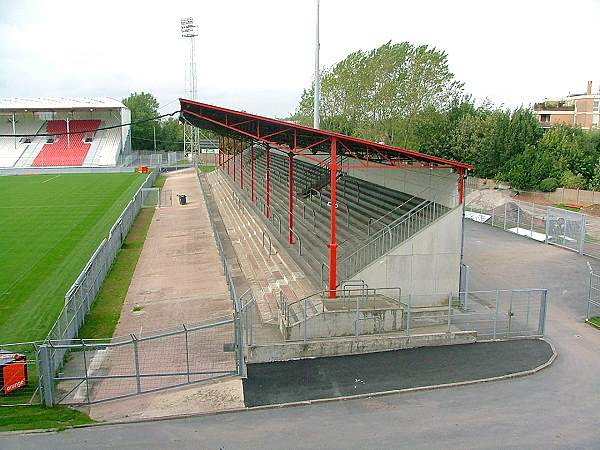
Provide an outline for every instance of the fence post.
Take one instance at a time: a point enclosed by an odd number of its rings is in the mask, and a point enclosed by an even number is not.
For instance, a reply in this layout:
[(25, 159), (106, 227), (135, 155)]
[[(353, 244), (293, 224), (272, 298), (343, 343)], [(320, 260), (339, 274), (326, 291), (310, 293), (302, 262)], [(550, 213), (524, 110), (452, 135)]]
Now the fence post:
[(583, 255), (584, 249), (586, 231), (586, 215), (582, 215), (582, 223), (580, 235), (580, 240), (579, 253)]
[(539, 324), (538, 329), (538, 333), (540, 336), (544, 336), (545, 330), (545, 326), (547, 310), (547, 289), (542, 290), (542, 302), (540, 312)]
[(410, 332), (411, 312), (411, 305), (412, 293), (408, 295), (408, 299), (407, 316), (407, 337), (410, 337)]
[(86, 387), (86, 397), (88, 405), (90, 403), (89, 392), (89, 383), (87, 365), (85, 343), (82, 338), (81, 342), (83, 353), (84, 370)]
[(450, 333), (451, 329), (451, 324), (452, 304), (452, 292), (450, 292), (448, 298), (448, 312), (447, 329), (447, 333)]
[(586, 320), (590, 320), (590, 313), (592, 290), (592, 282), (593, 272), (591, 266), (588, 261), (589, 274), (589, 278), (588, 293), (587, 303)]
[(138, 394), (141, 393), (141, 384), (139, 364), (138, 345), (137, 339), (136, 338), (134, 334), (130, 334), (131, 337), (134, 350), (134, 362), (135, 368), (136, 386), (136, 390)]
[(303, 339), (306, 344), (307, 341), (307, 299), (305, 298), (303, 302)]
[(497, 288), (496, 292), (495, 311), (494, 315), (493, 330), (493, 339), (496, 339), (497, 327), (497, 323), (499, 304), (499, 291)]
[(249, 323), (249, 325), (247, 325), (248, 339), (248, 345), (251, 346), (253, 345), (253, 312), (254, 302), (252, 301), (249, 306), (247, 315)]
[(50, 407), (54, 406), (54, 385), (52, 363), (52, 358), (49, 346), (45, 343), (39, 347), (36, 357), (38, 366), (39, 373), (40, 387), (42, 391), (42, 401), (45, 406)]
[(357, 296), (356, 301), (355, 320), (355, 335), (357, 338), (360, 334), (359, 311), (359, 296)]
[(186, 358), (186, 362), (187, 380), (189, 384), (190, 382), (190, 373), (189, 352), (188, 331), (184, 323), (182, 326), (184, 330), (185, 340)]

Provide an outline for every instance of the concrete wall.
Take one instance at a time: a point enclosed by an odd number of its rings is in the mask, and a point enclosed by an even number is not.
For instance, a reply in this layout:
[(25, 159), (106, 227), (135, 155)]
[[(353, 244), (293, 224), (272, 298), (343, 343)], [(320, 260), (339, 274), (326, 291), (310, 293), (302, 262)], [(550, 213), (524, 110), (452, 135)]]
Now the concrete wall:
[(429, 226), (422, 230), (410, 239), (390, 251), (358, 273), (354, 278), (364, 280), (371, 287), (401, 287), (403, 297), (412, 294), (412, 306), (446, 305), (449, 292), (457, 293), (459, 289), (459, 281), (462, 225), (462, 207), (458, 207), (448, 213)]
[[(450, 207), (458, 206), (458, 174), (449, 169), (440, 168), (438, 169), (426, 169), (422, 168), (408, 169), (396, 169), (383, 166), (387, 168), (375, 169), (348, 169), (347, 173), (351, 176), (406, 193), (427, 199), (433, 200), (437, 203)], [(360, 165), (360, 162), (351, 158), (347, 158), (347, 165)]]
[[(326, 312), (308, 319), (307, 326), (307, 336), (310, 338), (331, 337), (352, 336), (355, 334), (356, 311), (352, 309), (346, 311)], [(359, 312), (359, 326), (361, 335), (372, 334), (378, 334), (399, 331), (402, 327), (402, 309), (394, 309), (365, 310), (361, 309)], [(294, 340), (303, 338), (304, 332), (304, 323), (301, 322), (287, 329), (287, 339)]]
[[(351, 169), (345, 170), (348, 175), (399, 191), (435, 201), (449, 207), (457, 206), (459, 201), (458, 188), (458, 174), (449, 169), (425, 169), (421, 168), (407, 169), (390, 168), (389, 166), (379, 165), (383, 168), (371, 169)], [(360, 165), (365, 162), (352, 158), (346, 158), (344, 165)], [(325, 159), (325, 156), (314, 155), (316, 159)], [(312, 160), (303, 159), (303, 161), (313, 164)], [(370, 165), (378, 165), (374, 163)]]
[(343, 338), (304, 342), (290, 342), (282, 344), (263, 345), (250, 347), (247, 354), (247, 364), (291, 360), (296, 359), (359, 354), (428, 346), (435, 346), (476, 343), (477, 333), (473, 331), (461, 331), (448, 333), (439, 333), (405, 336), (363, 336), (356, 338)]

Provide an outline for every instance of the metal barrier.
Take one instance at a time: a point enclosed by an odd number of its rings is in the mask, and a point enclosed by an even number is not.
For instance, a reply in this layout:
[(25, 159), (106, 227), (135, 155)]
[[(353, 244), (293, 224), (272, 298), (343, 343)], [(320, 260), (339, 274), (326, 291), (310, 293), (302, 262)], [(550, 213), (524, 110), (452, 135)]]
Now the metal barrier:
[(474, 198), (470, 204), (465, 206), (465, 217), (474, 221), (487, 224), (531, 239), (564, 248), (594, 257), (600, 258), (600, 219), (565, 209), (514, 200), (507, 201), (499, 205), (487, 204), (478, 198)]
[[(329, 291), (324, 290), (291, 303), (281, 292), (278, 303), (280, 327), (287, 341), (319, 339), (330, 337), (371, 335), (395, 333), (408, 336), (420, 334), (461, 331), (475, 331), (479, 340), (523, 338), (524, 337), (544, 337), (547, 307), (547, 289), (522, 289), (462, 292), (445, 294), (441, 293), (402, 295), (400, 288), (370, 288), (360, 280), (350, 280), (337, 291), (337, 299), (327, 299)], [(336, 328), (323, 328), (324, 320), (318, 320), (318, 316), (330, 316)], [(468, 299), (468, 304), (462, 303), (462, 299)]]
[(589, 282), (587, 303), (586, 316), (586, 320), (596, 326), (600, 327), (600, 274), (595, 273), (588, 261), (589, 275)]

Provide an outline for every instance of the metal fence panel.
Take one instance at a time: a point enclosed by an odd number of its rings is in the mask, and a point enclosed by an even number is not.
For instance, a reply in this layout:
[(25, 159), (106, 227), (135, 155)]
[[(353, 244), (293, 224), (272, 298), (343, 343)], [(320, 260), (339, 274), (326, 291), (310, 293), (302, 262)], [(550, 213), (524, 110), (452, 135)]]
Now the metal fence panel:
[(53, 391), (53, 404), (87, 404), (155, 391), (219, 377), (237, 374), (237, 365), (235, 352), (229, 350), (234, 348), (235, 338), (234, 320), (230, 319), (216, 323), (194, 326), (183, 326), (151, 336), (140, 336), (132, 335), (128, 338), (118, 338), (105, 341), (89, 340), (73, 341), (68, 343), (56, 342), (47, 342), (44, 347), (57, 350), (64, 348), (71, 356), (61, 371), (52, 377)]

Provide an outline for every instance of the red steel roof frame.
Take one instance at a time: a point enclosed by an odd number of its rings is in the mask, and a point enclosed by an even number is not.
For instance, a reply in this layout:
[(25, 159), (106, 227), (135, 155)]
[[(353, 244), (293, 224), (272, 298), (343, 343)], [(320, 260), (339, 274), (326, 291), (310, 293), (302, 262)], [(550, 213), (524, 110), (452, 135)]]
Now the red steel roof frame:
[(384, 167), (403, 168), (453, 168), (460, 172), (474, 168), (474, 166), (437, 157), (324, 130), (316, 129), (288, 122), (256, 115), (186, 99), (180, 98), (181, 115), (184, 120), (197, 127), (211, 130), (220, 135), (239, 140), (248, 140), (264, 143), (274, 148), (309, 159), (318, 164), (323, 164), (322, 160), (312, 157), (316, 153), (330, 154), (331, 140), (335, 138), (339, 146), (338, 154), (344, 154), (359, 161), (361, 165), (338, 165), (338, 168), (380, 168)]

